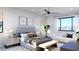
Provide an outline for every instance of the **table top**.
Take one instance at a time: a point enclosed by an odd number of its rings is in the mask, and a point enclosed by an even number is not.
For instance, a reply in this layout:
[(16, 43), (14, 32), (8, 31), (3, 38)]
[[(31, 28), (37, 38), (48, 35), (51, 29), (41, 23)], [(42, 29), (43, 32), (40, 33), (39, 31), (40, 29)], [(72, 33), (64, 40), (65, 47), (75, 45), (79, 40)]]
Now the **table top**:
[(15, 44), (20, 42), (20, 39), (18, 38), (9, 38), (5, 41), (5, 45), (10, 45)]
[(61, 47), (59, 48), (69, 49), (67, 50), (75, 51), (79, 51), (79, 41), (71, 41), (67, 43)]

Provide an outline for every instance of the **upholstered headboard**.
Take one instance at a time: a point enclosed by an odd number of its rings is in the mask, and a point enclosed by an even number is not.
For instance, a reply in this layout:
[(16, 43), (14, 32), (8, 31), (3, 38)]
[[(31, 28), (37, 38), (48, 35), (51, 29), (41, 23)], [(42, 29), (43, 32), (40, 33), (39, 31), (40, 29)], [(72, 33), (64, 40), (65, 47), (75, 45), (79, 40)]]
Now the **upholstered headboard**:
[(14, 29), (14, 34), (15, 32), (18, 36), (19, 33), (23, 33), (32, 32), (36, 32), (36, 28), (31, 26), (26, 26), (28, 27), (16, 27), (18, 28)]
[(31, 32), (36, 32), (36, 31), (35, 27), (29, 26), (25, 27), (17, 27), (15, 31), (17, 32), (15, 33), (20, 33)]

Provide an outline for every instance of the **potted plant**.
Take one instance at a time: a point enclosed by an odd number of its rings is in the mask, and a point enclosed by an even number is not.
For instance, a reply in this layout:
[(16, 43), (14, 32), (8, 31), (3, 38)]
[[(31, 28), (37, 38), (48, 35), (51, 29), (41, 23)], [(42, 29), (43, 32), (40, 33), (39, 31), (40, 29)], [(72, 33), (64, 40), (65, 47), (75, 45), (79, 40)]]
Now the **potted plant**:
[(47, 35), (47, 33), (50, 27), (50, 25), (45, 25), (44, 28), (45, 33), (45, 37), (49, 37)]

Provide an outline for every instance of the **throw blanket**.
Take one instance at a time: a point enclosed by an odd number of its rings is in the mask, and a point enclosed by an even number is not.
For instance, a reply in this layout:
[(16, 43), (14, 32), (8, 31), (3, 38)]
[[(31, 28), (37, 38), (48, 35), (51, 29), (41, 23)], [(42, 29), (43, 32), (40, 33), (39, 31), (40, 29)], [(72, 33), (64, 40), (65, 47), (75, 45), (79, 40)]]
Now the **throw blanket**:
[(49, 37), (45, 38), (47, 37), (42, 38), (36, 37), (34, 37), (30, 39), (29, 42), (31, 44), (36, 43), (36, 45), (37, 45), (47, 42), (52, 40), (53, 39)]

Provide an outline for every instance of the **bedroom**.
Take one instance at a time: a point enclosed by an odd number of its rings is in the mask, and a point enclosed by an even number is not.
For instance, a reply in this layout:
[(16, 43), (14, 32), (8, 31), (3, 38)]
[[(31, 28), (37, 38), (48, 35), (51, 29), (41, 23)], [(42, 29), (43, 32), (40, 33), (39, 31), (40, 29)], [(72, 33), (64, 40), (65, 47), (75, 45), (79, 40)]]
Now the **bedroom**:
[[(75, 24), (76, 27), (78, 25), (79, 19), (78, 21), (79, 11), (78, 13), (79, 8), (69, 7), (70, 8), (66, 7), (61, 7), (63, 8), (59, 7), (60, 8), (56, 7), (57, 8), (53, 7), (48, 7), (50, 8), (46, 7), (5, 7), (7, 8), (3, 7), (5, 8), (0, 8), (0, 18), (3, 25), (2, 24), (1, 31), (3, 33), (0, 33), (1, 38), (1, 40), (0, 42), (1, 42), (4, 41), (6, 39), (8, 38), (6, 37), (11, 37), (13, 33), (14, 34), (15, 34), (14, 31), (16, 28), (20, 27), (20, 29), (17, 29), (16, 33), (17, 32), (22, 31), (23, 34), (25, 31), (27, 32), (32, 32), (30, 31), (34, 32), (38, 32), (36, 33), (41, 37), (43, 36), (44, 37), (46, 33), (44, 33), (44, 29), (43, 26), (48, 25), (50, 25), (49, 32), (48, 31), (48, 36), (52, 38), (52, 39), (56, 39), (56, 43), (59, 41), (64, 42), (68, 42), (74, 40), (71, 38), (62, 37), (66, 35), (63, 34), (74, 34), (74, 32), (60, 31), (58, 31), (56, 27), (58, 26), (56, 26), (57, 22), (56, 24), (58, 18), (62, 17), (66, 17), (75, 16), (76, 21), (75, 21), (74, 25)], [(27, 51), (29, 51), (29, 49), (24, 49), (25, 48), (19, 47), (14, 48), (16, 47), (14, 47), (12, 47), (6, 50), (20, 50), (23, 49)], [(1, 43), (0, 44), (2, 46), (0, 46), (3, 51), (5, 50), (3, 47), (4, 46), (3, 43), (5, 42)], [(59, 43), (57, 44), (59, 48), (61, 46), (64, 44), (62, 43)], [(27, 29), (27, 31), (25, 29), (22, 28), (28, 28), (26, 27), (31, 27), (30, 29)], [(8, 43), (8, 44), (11, 43), (10, 39)], [(12, 38), (14, 41), (17, 39)], [(60, 50), (56, 48), (55, 50), (59, 50), (58, 51)], [(75, 28), (77, 30), (78, 27)], [(27, 45), (29, 48), (31, 47)], [(32, 27), (35, 27), (35, 29), (33, 28)], [(33, 33), (31, 34), (36, 34), (34, 33)], [(37, 39), (39, 39), (38, 36)], [(13, 41), (12, 39), (12, 44), (13, 42)], [(23, 43), (22, 43), (23, 45), (25, 44)], [(54, 51), (54, 49), (51, 50)], [(51, 12), (52, 14), (49, 13)], [(3, 38), (4, 40), (3, 39), (2, 41)]]

